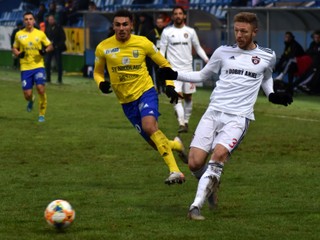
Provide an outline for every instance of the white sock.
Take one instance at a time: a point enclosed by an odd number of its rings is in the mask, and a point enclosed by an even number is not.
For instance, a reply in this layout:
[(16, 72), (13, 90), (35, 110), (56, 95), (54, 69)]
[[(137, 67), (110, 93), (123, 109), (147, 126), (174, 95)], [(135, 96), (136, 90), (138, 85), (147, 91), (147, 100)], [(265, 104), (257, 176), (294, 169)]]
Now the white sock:
[(215, 177), (220, 181), (220, 179), (222, 172), (223, 168), (223, 164), (213, 160), (209, 160), (208, 167), (205, 172), (202, 176), (199, 181), (195, 199), (190, 208), (195, 207), (201, 209), (208, 196), (212, 193), (212, 191), (209, 186), (212, 184), (212, 178)]
[(192, 100), (190, 101), (184, 101), (184, 117), (185, 123), (188, 123), (191, 115), (192, 113), (193, 102)]
[(185, 125), (184, 118), (184, 110), (181, 100), (179, 100), (177, 104), (174, 105), (174, 108), (177, 115), (177, 119), (179, 123), (179, 125), (185, 126), (183, 125)]
[(192, 171), (192, 175), (195, 176), (199, 181), (200, 179), (205, 172), (208, 166), (206, 163), (203, 167), (196, 171)]
[(275, 79), (280, 80), (282, 80), (284, 76), (284, 73), (281, 72)]

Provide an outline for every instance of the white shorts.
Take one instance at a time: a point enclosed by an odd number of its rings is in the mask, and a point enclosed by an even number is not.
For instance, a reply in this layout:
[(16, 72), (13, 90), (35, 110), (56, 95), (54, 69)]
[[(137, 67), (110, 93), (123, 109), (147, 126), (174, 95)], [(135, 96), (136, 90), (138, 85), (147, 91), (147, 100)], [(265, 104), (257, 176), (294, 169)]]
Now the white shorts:
[(179, 80), (174, 80), (175, 91), (179, 93), (180, 91), (180, 93), (191, 94), (196, 92), (196, 85), (194, 83), (178, 81)]
[(214, 149), (217, 144), (220, 144), (227, 148), (230, 154), (240, 144), (245, 135), (249, 125), (250, 121), (248, 118), (221, 112), (208, 108), (202, 117), (197, 127), (192, 141), (190, 145), (192, 147), (196, 147), (205, 151), (209, 153)]

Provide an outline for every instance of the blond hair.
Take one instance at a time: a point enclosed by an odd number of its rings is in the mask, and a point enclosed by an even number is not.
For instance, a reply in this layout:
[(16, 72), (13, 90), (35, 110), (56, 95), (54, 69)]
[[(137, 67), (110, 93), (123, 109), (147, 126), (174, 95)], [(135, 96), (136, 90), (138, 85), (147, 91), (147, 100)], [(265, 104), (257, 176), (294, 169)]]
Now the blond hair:
[(234, 17), (234, 22), (243, 22), (251, 24), (254, 28), (258, 28), (258, 18), (256, 14), (249, 12), (241, 12), (237, 14)]

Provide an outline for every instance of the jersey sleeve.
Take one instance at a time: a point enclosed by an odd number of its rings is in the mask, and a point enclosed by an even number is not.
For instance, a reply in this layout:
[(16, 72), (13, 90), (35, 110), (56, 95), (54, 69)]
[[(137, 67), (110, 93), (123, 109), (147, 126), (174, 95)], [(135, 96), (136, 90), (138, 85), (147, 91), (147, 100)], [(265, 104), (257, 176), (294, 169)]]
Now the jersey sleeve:
[(268, 67), (264, 73), (264, 78), (263, 78), (261, 86), (264, 92), (267, 97), (269, 96), (269, 94), (274, 92), (273, 87), (273, 80), (272, 75), (274, 66), (276, 62), (276, 56), (274, 51), (273, 54), (272, 58)]
[(163, 56), (167, 56), (165, 55), (166, 53), (168, 43), (167, 36), (166, 32), (167, 33), (166, 29), (164, 29), (161, 35), (160, 42), (160, 52)]
[(18, 31), (15, 36), (13, 44), (13, 48), (19, 49), (20, 45), (18, 40), (19, 32), (20, 31)]
[(95, 58), (94, 75), (94, 79), (98, 86), (99, 86), (100, 82), (105, 81), (104, 77), (105, 65), (106, 61), (102, 50), (101, 49), (100, 45), (98, 45), (95, 52)]
[(206, 62), (209, 60), (203, 48), (201, 47), (199, 39), (195, 30), (193, 28), (193, 33), (192, 44), (196, 51), (199, 56)]
[(192, 82), (196, 83), (198, 82), (202, 82), (206, 80), (211, 79), (214, 73), (218, 74), (220, 70), (221, 66), (221, 58), (220, 49), (218, 48), (213, 54), (208, 62), (205, 66), (204, 68), (199, 71), (188, 72), (180, 71), (178, 73), (177, 81), (178, 80), (186, 82)]
[(44, 32), (42, 36), (42, 41), (41, 41), (43, 45), (47, 47), (48, 46), (52, 43), (51, 42), (48, 38)]
[[(147, 51), (146, 51), (148, 56), (152, 59), (152, 61), (156, 63), (160, 68), (165, 67), (171, 67), (170, 63), (168, 61), (160, 52), (157, 48), (152, 42), (148, 40), (148, 42), (146, 42)], [(174, 82), (171, 80), (166, 80), (166, 84), (167, 86), (169, 85), (174, 86)]]

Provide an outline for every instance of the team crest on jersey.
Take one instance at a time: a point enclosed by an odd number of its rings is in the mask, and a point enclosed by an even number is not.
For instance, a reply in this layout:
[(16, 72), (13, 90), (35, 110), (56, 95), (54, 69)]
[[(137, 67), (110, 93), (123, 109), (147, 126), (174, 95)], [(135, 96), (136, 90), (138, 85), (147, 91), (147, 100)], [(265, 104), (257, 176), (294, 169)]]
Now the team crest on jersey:
[(130, 61), (128, 57), (123, 57), (122, 59), (122, 63), (123, 65), (127, 65), (131, 62)]
[(260, 60), (260, 58), (256, 56), (253, 56), (252, 59), (252, 63), (256, 65), (259, 64)]
[(184, 33), (184, 37), (187, 38), (188, 38), (188, 33)]
[(138, 58), (139, 56), (139, 51), (137, 50), (133, 50), (132, 53), (134, 58)]

